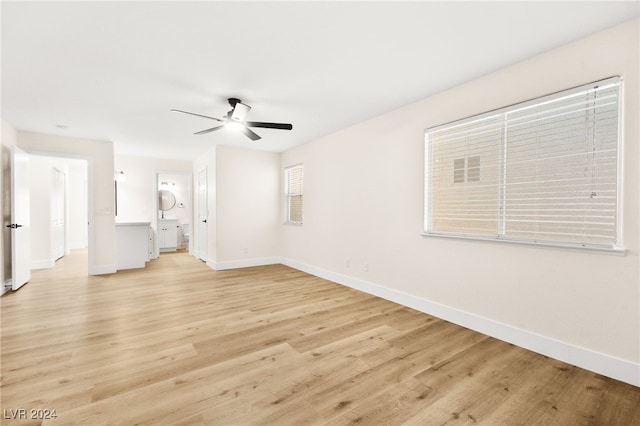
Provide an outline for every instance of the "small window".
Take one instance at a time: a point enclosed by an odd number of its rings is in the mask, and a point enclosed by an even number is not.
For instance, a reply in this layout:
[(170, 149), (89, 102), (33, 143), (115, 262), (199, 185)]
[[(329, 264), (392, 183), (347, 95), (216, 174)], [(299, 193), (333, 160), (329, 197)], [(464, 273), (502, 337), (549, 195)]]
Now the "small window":
[(618, 183), (620, 146), (620, 106), (621, 78), (615, 77), (425, 130), (425, 234), (613, 250), (620, 249), (620, 196)]
[(454, 159), (453, 172), (453, 183), (476, 182), (480, 181), (480, 156), (472, 156), (474, 157), (469, 157)]
[(464, 183), (465, 181), (465, 160), (464, 158), (460, 158), (458, 159), (454, 159), (454, 167), (453, 171), (454, 175), (454, 183)]
[(289, 223), (302, 224), (303, 220), (303, 165), (299, 164), (285, 169), (285, 191), (286, 213), (286, 222)]
[(480, 182), (480, 156), (467, 157), (467, 182)]

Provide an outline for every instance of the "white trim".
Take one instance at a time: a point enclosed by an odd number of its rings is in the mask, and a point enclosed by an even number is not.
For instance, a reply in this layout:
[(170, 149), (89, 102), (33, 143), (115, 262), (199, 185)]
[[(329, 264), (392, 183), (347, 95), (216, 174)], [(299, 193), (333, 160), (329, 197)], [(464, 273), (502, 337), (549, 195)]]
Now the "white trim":
[[(87, 255), (88, 261), (87, 263), (88, 275), (101, 275), (100, 268), (96, 265), (95, 260), (96, 243), (95, 238), (95, 228), (94, 193), (94, 170), (93, 157), (90, 156), (86, 158), (87, 162), (87, 219), (88, 223), (87, 228)], [(114, 258), (115, 256), (115, 225), (113, 229), (114, 241)]]
[(562, 249), (580, 252), (589, 252), (621, 256), (626, 256), (626, 249), (619, 247), (600, 247), (592, 245), (584, 245), (568, 243), (552, 242), (503, 238), (495, 236), (485, 236), (469, 234), (442, 233), (437, 233), (421, 232), (422, 237), (430, 237), (456, 239), (461, 239), (467, 241), (495, 242), (513, 244), (534, 247), (539, 247), (553, 249)]
[(640, 363), (635, 363), (564, 342), (526, 330), (424, 299), (393, 289), (287, 258), (282, 258), (280, 263), (299, 270), (403, 305), (440, 318), (453, 323), (530, 350), (635, 386), (640, 386)]
[(12, 279), (6, 279), (3, 286), (0, 290), (0, 295), (2, 295), (6, 293), (10, 290), (12, 289)]
[(30, 263), (30, 269), (46, 269), (53, 268), (55, 265), (55, 261), (54, 259), (50, 259), (48, 260), (32, 260)]
[(216, 262), (212, 260), (207, 260), (206, 264), (211, 268), (217, 271), (241, 268), (270, 265), (282, 263), (282, 259), (278, 257), (265, 257), (263, 258), (255, 258), (235, 260), (230, 261)]
[(623, 213), (624, 209), (625, 197), (623, 197), (624, 191), (624, 165), (625, 135), (625, 114), (626, 108), (624, 107), (625, 97), (625, 84), (624, 80), (621, 76), (619, 81), (618, 104), (618, 146), (617, 169), (617, 234), (616, 238), (619, 246), (624, 247), (624, 235), (623, 231), (624, 221)]
[(89, 275), (99, 275), (116, 273), (117, 271), (116, 265), (114, 264), (97, 265), (93, 264), (92, 267), (93, 268), (89, 271)]

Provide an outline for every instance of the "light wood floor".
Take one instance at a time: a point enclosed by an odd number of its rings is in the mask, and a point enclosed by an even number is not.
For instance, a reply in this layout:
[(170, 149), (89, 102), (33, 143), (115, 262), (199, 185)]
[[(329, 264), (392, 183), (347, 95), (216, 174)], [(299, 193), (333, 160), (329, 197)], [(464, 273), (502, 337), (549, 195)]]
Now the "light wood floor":
[(54, 269), (33, 271), (32, 281), (18, 291), (1, 297), (1, 382), (2, 424), (41, 424), (41, 420), (7, 420), (17, 409), (55, 410), (57, 418), (43, 422), (52, 425), (150, 424), (239, 425), (470, 425), (640, 425), (640, 389), (519, 348), (401, 306), (280, 265), (216, 272), (186, 253), (164, 254), (145, 269), (94, 277), (86, 277), (86, 253), (75, 253), (60, 260)]

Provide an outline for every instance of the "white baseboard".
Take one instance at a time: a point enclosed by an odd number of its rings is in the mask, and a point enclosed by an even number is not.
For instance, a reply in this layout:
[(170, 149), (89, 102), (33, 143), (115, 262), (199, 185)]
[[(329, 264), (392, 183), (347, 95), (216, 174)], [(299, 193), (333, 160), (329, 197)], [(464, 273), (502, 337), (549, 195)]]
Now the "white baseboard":
[(89, 266), (89, 269), (88, 274), (91, 275), (100, 275), (116, 273), (117, 269), (115, 264), (107, 264), (103, 265), (97, 265)]
[(215, 262), (209, 259), (206, 263), (209, 267), (217, 271), (224, 270), (242, 268), (260, 266), (276, 264), (282, 263), (282, 259), (279, 257), (266, 257), (264, 258), (252, 258), (229, 261)]
[(2, 288), (0, 288), (0, 295), (1, 295), (7, 292), (12, 289), (12, 281), (11, 279), (7, 279), (3, 284)]
[(199, 253), (199, 251), (198, 250), (194, 248), (194, 249), (190, 251), (190, 255), (191, 255), (197, 258), (200, 258)]
[(30, 263), (30, 269), (48, 269), (54, 267), (55, 263), (55, 259), (51, 259), (47, 260), (32, 260)]
[(640, 386), (640, 364), (635, 363), (564, 342), (470, 313), (424, 299), (396, 290), (342, 274), (286, 258), (282, 258), (281, 263), (285, 265), (316, 276), (386, 299), (473, 330), (547, 356), (636, 386)]

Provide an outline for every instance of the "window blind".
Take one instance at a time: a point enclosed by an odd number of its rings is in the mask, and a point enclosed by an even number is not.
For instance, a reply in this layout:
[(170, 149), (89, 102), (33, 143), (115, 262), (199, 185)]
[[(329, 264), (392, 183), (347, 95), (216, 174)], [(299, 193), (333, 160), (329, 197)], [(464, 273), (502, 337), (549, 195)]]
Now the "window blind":
[(619, 244), (618, 204), (618, 168), (620, 79), (616, 77), (498, 110), (493, 112), (430, 129), (425, 132), (425, 233), (569, 245), (614, 248)]
[(286, 207), (287, 216), (285, 221), (295, 223), (302, 223), (303, 219), (302, 213), (303, 211), (303, 165), (299, 164), (285, 169), (285, 185)]

